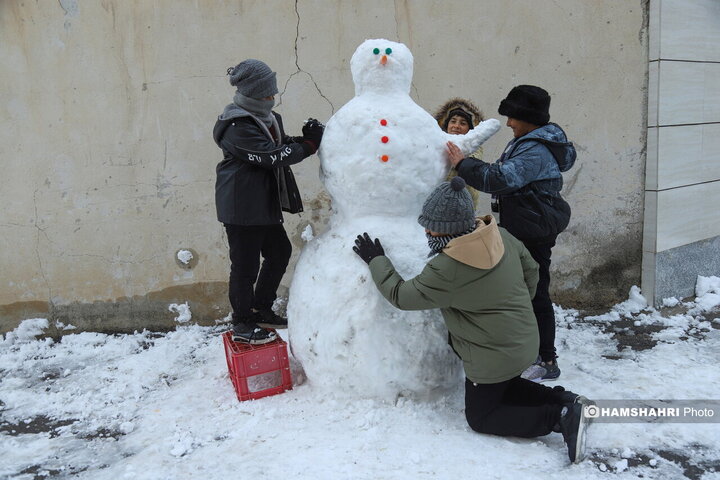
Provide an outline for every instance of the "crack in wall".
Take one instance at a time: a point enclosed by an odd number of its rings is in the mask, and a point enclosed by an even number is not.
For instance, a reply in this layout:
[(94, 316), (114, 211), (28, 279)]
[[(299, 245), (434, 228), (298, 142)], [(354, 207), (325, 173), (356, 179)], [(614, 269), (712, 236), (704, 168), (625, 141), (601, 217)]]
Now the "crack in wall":
[(398, 16), (398, 9), (397, 0), (394, 0), (393, 3), (394, 14), (394, 18), (396, 30), (395, 34), (397, 39), (400, 41), (400, 28)]
[(65, 13), (65, 17), (66, 16), (74, 17), (78, 15), (79, 11), (77, 0), (59, 0), (60, 6)]
[(39, 219), (37, 203), (37, 196), (39, 189), (36, 189), (33, 194), (34, 218), (34, 225), (37, 230), (35, 246), (35, 251), (38, 263), (40, 274), (44, 281), (48, 292), (48, 300), (51, 310), (54, 306), (52, 298), (53, 297), (52, 288), (46, 274), (45, 273), (42, 260), (40, 253), (40, 234), (47, 236), (46, 232), (39, 225)]
[(278, 106), (282, 105), (282, 99), (292, 78), (301, 73), (307, 75), (310, 79), (319, 95), (331, 106), (331, 115), (335, 114), (335, 108), (333, 104), (327, 96), (322, 91), (311, 73), (303, 70), (300, 66), (299, 61), (298, 45), (300, 34), (300, 16), (298, 8), (299, 0), (295, 0), (295, 11), (297, 19), (296, 26), (296, 34), (294, 42), (295, 62), (297, 70), (289, 76), (280, 95), (281, 99)]

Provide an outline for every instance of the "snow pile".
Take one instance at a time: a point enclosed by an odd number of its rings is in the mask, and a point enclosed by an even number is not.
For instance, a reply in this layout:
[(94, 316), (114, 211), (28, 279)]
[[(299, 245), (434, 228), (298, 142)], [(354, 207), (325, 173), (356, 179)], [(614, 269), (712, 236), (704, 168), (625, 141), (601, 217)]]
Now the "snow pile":
[(312, 226), (309, 223), (305, 228), (301, 234), (301, 238), (306, 242), (307, 242), (311, 241), (314, 237)]
[(641, 293), (640, 287), (632, 286), (630, 290), (628, 300), (613, 307), (613, 310), (617, 312), (622, 316), (626, 316), (637, 313), (647, 308), (648, 308), (648, 303), (645, 297)]
[(499, 129), (499, 122), (493, 119), (483, 122), (464, 136), (452, 136), (443, 132), (433, 118), (409, 97), (414, 59), (406, 45), (382, 39), (364, 41), (352, 55), (351, 66), (356, 96), (329, 119), (319, 152), (325, 186), (332, 197), (333, 213), (328, 231), (307, 243), (296, 265), (288, 307), (290, 334), (294, 351), (312, 384), (367, 397), (394, 398), (401, 395), (427, 396), (455, 385), (460, 372), (458, 361), (447, 344), (447, 333), (438, 311), (404, 312), (397, 310), (381, 297), (370, 278), (368, 268), (351, 250), (356, 236), (365, 232), (380, 238), (386, 252), (405, 279), (419, 274), (427, 260), (428, 251), (424, 231), (416, 222), (424, 200), (447, 173), (446, 142), (451, 139), (466, 153), (473, 151)]
[(696, 303), (701, 312), (707, 312), (720, 306), (720, 277), (713, 276), (707, 277), (699, 276), (696, 285)]
[(26, 342), (32, 340), (43, 333), (44, 329), (48, 328), (49, 323), (47, 319), (39, 318), (24, 320), (16, 329), (6, 334), (2, 343), (6, 345), (11, 345), (15, 343)]
[[(392, 480), (478, 477), (478, 471), (493, 479), (520, 478), (531, 480), (572, 477), (593, 480), (648, 478), (685, 478), (686, 468), (698, 473), (691, 478), (713, 479), (720, 457), (716, 424), (594, 424), (589, 431), (589, 460), (569, 467), (566, 452), (558, 433), (535, 439), (504, 438), (472, 432), (464, 421), (462, 379), (444, 396), (429, 402), (402, 396), (391, 402), (355, 397), (297, 381), (292, 391), (255, 401), (238, 402), (229, 379), (220, 335), (227, 327), (178, 326), (176, 332), (109, 335), (89, 332), (65, 335), (60, 341), (36, 337), (48, 324), (35, 319), (24, 322), (0, 344), (0, 478), (70, 478), (99, 480), (181, 478), (226, 479), (241, 475), (247, 478)], [(702, 317), (683, 314), (667, 319), (651, 309), (625, 319), (631, 323), (644, 315), (656, 325), (668, 323), (666, 338), (653, 348), (617, 358), (614, 336), (573, 309), (556, 308), (558, 353), (562, 376), (557, 383), (596, 400), (626, 398), (715, 399), (720, 378), (716, 363), (720, 340), (716, 329), (690, 338), (679, 326), (703, 323)], [(261, 461), (249, 461), (243, 452), (262, 452)], [(593, 318), (613, 318), (609, 313)]]
[(192, 315), (187, 301), (183, 304), (177, 304), (173, 303), (168, 306), (168, 310), (179, 315), (173, 319), (178, 323), (185, 323), (192, 319)]
[(55, 325), (56, 328), (60, 330), (72, 330), (77, 328), (73, 325), (71, 324), (66, 325), (62, 322), (58, 320), (56, 320)]
[(664, 298), (662, 302), (664, 307), (674, 307), (680, 304), (680, 300), (675, 297), (671, 297), (667, 298)]

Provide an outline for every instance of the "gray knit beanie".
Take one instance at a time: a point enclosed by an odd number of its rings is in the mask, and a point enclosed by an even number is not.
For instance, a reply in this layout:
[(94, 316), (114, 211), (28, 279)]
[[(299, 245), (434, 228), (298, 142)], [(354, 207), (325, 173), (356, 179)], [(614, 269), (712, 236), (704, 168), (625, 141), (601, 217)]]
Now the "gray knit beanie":
[(230, 85), (237, 87), (238, 92), (247, 97), (255, 99), (260, 99), (275, 95), (278, 91), (276, 77), (276, 73), (271, 70), (270, 67), (260, 60), (248, 59), (233, 67), (229, 68), (227, 72), (230, 78)]
[(448, 234), (463, 233), (475, 225), (474, 203), (471, 196), (465, 187), (466, 183), (462, 178), (456, 176), (450, 181), (441, 183), (429, 196), (424, 203), (421, 214), (418, 219), (420, 225), (434, 232)]

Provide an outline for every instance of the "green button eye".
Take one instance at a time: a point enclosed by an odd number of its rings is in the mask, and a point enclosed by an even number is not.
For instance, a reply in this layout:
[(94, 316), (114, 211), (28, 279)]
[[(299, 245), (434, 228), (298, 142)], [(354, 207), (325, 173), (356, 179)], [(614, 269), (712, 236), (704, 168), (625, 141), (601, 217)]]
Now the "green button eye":
[(385, 52), (386, 54), (390, 54), (392, 53), (392, 49), (388, 47), (389, 48), (386, 48)]
[(373, 52), (375, 55), (379, 54), (380, 50), (378, 48), (374, 48), (373, 51)]

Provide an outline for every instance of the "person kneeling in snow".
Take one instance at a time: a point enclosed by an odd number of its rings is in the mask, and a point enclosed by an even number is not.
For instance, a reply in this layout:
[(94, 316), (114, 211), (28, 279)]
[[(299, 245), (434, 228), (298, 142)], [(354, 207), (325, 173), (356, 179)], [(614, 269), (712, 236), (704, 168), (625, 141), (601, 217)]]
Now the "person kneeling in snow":
[(418, 221), (425, 229), (433, 257), (418, 276), (406, 282), (396, 271), (378, 239), (372, 240), (367, 233), (358, 236), (353, 249), (369, 266), (375, 284), (384, 297), (397, 308), (407, 310), (440, 308), (449, 332), (451, 346), (463, 361), (465, 373), (465, 411), (468, 424), (474, 431), (502, 436), (535, 437), (555, 432), (563, 433), (571, 463), (583, 460), (587, 420), (583, 414), (583, 406), (588, 400), (559, 386), (550, 388), (519, 376), (536, 359), (539, 341), (538, 331), (531, 303), (538, 280), (538, 266), (522, 243), (496, 224), (491, 215), (475, 219), (472, 199), (462, 178), (456, 177), (439, 185), (426, 200)]

